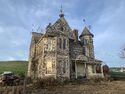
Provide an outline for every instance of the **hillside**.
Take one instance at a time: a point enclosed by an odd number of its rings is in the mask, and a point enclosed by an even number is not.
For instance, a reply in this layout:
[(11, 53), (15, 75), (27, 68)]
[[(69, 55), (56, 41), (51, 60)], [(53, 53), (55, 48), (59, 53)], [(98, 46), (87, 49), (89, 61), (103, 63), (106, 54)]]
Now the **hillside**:
[(0, 61), (0, 74), (5, 71), (11, 71), (15, 73), (16, 74), (22, 75), (26, 74), (27, 70), (28, 61)]

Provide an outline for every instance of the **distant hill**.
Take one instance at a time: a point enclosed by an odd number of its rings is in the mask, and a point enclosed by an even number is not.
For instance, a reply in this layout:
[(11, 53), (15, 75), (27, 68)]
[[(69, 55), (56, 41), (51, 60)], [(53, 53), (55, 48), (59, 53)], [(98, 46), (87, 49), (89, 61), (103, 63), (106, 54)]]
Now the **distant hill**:
[(24, 75), (25, 75), (27, 71), (28, 61), (0, 61), (0, 74), (4, 72), (5, 71), (11, 71), (15, 73), (15, 74)]
[(111, 66), (110, 71), (119, 72), (123, 72), (124, 71), (125, 73), (125, 67), (112, 67)]

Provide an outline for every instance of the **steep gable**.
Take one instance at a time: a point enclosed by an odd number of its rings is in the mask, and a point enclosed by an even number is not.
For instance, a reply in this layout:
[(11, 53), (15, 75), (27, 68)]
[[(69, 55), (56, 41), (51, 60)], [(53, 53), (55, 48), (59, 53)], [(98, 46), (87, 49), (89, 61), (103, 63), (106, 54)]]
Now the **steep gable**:
[(80, 36), (81, 37), (85, 35), (91, 35), (92, 37), (95, 36), (91, 33), (87, 27), (86, 26), (83, 30), (83, 31)]
[(69, 25), (64, 17), (60, 17), (54, 24), (48, 27), (46, 33), (47, 33), (51, 34), (49, 33), (54, 34), (63, 34), (69, 37), (70, 38), (72, 38), (72, 31)]

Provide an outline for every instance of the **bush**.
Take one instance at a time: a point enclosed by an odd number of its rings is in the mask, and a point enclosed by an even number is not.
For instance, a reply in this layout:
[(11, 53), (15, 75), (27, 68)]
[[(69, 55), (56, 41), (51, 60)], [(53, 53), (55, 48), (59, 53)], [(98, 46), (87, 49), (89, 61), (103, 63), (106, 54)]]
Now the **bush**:
[(50, 77), (46, 77), (48, 78), (35, 78), (33, 81), (33, 85), (37, 88), (39, 88), (47, 86), (55, 86), (60, 84), (60, 82), (54, 78)]
[(43, 78), (35, 78), (33, 81), (33, 85), (37, 88), (39, 88), (49, 86), (59, 86), (57, 85), (62, 86), (69, 83), (70, 82), (69, 78), (63, 77), (65, 78), (58, 78), (56, 79), (52, 77), (45, 77)]
[(25, 72), (19, 72), (17, 73), (21, 78), (25, 78)]
[(104, 81), (104, 78), (92, 78), (91, 77), (90, 82), (95, 83), (101, 83), (99, 82)]

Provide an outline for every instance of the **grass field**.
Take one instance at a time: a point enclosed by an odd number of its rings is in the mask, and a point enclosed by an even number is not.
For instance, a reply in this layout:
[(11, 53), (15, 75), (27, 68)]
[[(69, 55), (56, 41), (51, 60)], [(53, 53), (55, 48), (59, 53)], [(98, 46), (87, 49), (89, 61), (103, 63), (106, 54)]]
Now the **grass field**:
[(4, 72), (5, 71), (11, 71), (15, 73), (16, 74), (21, 75), (25, 75), (27, 71), (27, 69), (28, 61), (0, 61), (0, 74)]
[(111, 79), (112, 78), (115, 80), (124, 80), (125, 82), (125, 72), (110, 72)]
[[(11, 71), (15, 73), (15, 74), (24, 75), (25, 75), (27, 71), (28, 61), (0, 61), (0, 74), (4, 72), (5, 71)], [(125, 79), (125, 72), (113, 72), (111, 71), (110, 73), (111, 77), (115, 78), (116, 79), (120, 79), (118, 78), (122, 79), (121, 78)]]

